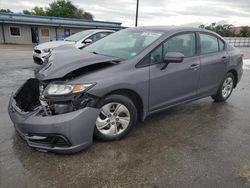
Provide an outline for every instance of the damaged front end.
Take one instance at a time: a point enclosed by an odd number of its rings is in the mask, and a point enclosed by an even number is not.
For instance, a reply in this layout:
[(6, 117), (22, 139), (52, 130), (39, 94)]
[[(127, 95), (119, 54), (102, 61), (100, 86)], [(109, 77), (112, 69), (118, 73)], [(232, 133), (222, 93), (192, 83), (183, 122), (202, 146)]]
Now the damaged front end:
[[(30, 146), (40, 150), (50, 151), (64, 153), (71, 153), (79, 151), (87, 147), (92, 144), (95, 123), (100, 111), (96, 106), (100, 98), (90, 94), (87, 91), (96, 85), (92, 82), (82, 83), (82, 80), (87, 80), (85, 76), (94, 73), (98, 73), (104, 69), (117, 65), (121, 61), (117, 58), (104, 56), (86, 52), (76, 49), (68, 51), (60, 51), (60, 54), (52, 54), (41, 68), (35, 72), (35, 78), (29, 79), (11, 98), (9, 104), (9, 114), (11, 119), (20, 135), (25, 139)], [(93, 76), (91, 80), (96, 81)]]
[[(47, 87), (50, 87), (52, 84), (49, 82), (42, 82), (37, 79), (29, 79), (17, 92), (14, 97), (17, 106), (21, 111), (26, 112), (31, 112), (40, 106), (43, 108), (39, 113), (43, 116), (51, 116), (55, 115), (62, 114), (78, 110), (84, 108), (88, 106), (93, 108), (98, 100), (98, 97), (89, 94), (85, 92), (80, 91), (75, 93), (54, 95), (49, 95)], [(63, 85), (63, 81), (54, 81), (53, 84)]]
[(85, 92), (72, 93), (64, 95), (48, 95), (48, 89), (52, 84), (62, 84), (64, 81), (50, 81), (44, 82), (34, 78), (35, 79), (29, 79), (11, 98), (9, 106), (9, 114), (14, 124), (16, 129), (19, 133), (27, 142), (30, 146), (43, 151), (50, 151), (62, 153), (71, 153), (79, 151), (87, 147), (92, 143), (95, 121), (99, 113), (98, 109), (94, 107), (98, 99), (98, 98)]

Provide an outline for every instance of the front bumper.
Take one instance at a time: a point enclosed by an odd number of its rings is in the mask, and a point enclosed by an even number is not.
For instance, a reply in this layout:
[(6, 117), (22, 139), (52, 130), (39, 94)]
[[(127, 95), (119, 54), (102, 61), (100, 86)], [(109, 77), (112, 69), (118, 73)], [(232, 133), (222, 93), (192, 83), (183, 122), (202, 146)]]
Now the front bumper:
[[(18, 133), (27, 141), (28, 145), (39, 150), (48, 151), (59, 153), (72, 153), (77, 152), (86, 148), (92, 144), (94, 128), (96, 119), (100, 111), (96, 108), (88, 107), (75, 111), (68, 113), (58, 115), (50, 116), (43, 116), (39, 113), (42, 109), (38, 107), (36, 110), (26, 113), (21, 112), (19, 108), (16, 105), (13, 95), (9, 102), (8, 112), (13, 123)], [(50, 143), (44, 143), (38, 142), (39, 139), (43, 139), (49, 135), (58, 135), (69, 143), (67, 146), (56, 146)]]

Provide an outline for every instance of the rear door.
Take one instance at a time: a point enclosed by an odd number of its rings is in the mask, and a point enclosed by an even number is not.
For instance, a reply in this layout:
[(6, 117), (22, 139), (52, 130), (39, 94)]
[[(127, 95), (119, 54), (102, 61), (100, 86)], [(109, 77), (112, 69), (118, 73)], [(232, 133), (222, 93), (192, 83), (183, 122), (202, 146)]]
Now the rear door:
[(225, 74), (226, 68), (226, 66), (229, 61), (229, 57), (224, 47), (225, 46), (223, 41), (213, 34), (201, 32), (199, 36), (200, 40), (200, 49), (201, 71), (199, 84), (198, 93), (199, 96), (207, 96), (215, 93), (217, 90)]
[[(188, 33), (184, 33), (173, 36), (160, 46), (153, 51), (150, 56), (151, 65), (150, 66), (150, 79), (149, 102), (149, 110), (152, 111), (168, 106), (195, 98), (197, 93), (198, 81), (199, 77), (200, 61), (199, 56), (197, 56), (196, 43), (196, 36), (194, 32), (190, 32)], [(178, 52), (183, 53), (185, 57), (183, 63), (170, 63), (165, 70), (160, 69), (165, 65), (162, 63), (163, 57), (167, 52)]]

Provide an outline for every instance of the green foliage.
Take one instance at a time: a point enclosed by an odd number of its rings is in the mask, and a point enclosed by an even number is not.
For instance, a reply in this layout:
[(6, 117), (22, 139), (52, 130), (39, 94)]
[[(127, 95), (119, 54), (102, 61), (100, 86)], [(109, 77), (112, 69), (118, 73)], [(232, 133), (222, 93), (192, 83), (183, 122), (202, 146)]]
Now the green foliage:
[(199, 28), (210, 30), (215, 32), (224, 37), (231, 37), (235, 36), (235, 33), (233, 29), (233, 25), (231, 24), (218, 25), (215, 23), (211, 23), (211, 24), (207, 26), (203, 25), (200, 25)]
[(243, 26), (240, 31), (240, 35), (239, 33), (240, 37), (250, 37), (250, 27), (246, 26)]
[(91, 13), (87, 12), (86, 12), (82, 9), (77, 8), (71, 1), (67, 0), (58, 0), (51, 3), (48, 8), (37, 7), (37, 6), (35, 7), (31, 10), (23, 10), (23, 13), (26, 14), (32, 15), (47, 16), (63, 17), (68, 18), (77, 18), (84, 19), (93, 20), (93, 16)]
[(23, 14), (33, 15), (46, 16), (46, 14), (43, 8), (41, 7), (35, 6), (37, 7), (35, 7), (31, 10), (23, 10)]
[(224, 37), (250, 37), (250, 27), (246, 26), (242, 27), (241, 28), (238, 32), (236, 29), (232, 24), (226, 24), (222, 25), (220, 24), (212, 23), (209, 25), (203, 25), (203, 24), (198, 27), (200, 28), (210, 30), (215, 32)]
[(0, 12), (7, 13), (14, 13), (9, 9), (0, 9)]

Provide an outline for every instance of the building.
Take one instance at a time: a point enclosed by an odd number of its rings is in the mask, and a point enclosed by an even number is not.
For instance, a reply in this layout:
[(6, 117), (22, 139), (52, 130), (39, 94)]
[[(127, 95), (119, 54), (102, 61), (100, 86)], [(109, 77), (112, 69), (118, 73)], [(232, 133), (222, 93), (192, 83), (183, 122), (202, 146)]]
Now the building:
[(61, 40), (66, 37), (73, 34), (83, 30), (90, 29), (104, 29), (119, 30), (123, 28), (120, 23), (116, 22), (96, 21), (80, 19), (66, 18), (56, 17), (38, 16), (21, 14), (9, 13), (0, 13), (0, 43), (23, 44), (41, 43), (50, 41), (55, 40)]

